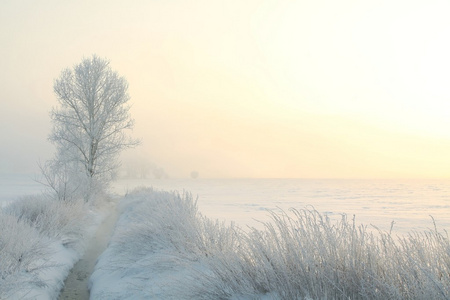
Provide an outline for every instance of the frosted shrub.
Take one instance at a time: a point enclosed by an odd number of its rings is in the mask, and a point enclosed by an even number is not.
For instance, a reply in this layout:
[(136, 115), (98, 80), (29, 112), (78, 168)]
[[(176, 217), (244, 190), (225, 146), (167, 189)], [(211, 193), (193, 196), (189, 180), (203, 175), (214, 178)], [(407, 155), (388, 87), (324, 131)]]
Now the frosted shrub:
[(66, 202), (54, 200), (43, 196), (30, 196), (14, 202), (3, 210), (5, 214), (13, 215), (21, 221), (26, 223), (37, 230), (43, 235), (56, 240), (60, 240), (64, 246), (80, 251), (82, 246), (79, 242), (83, 240), (86, 231), (87, 213), (85, 206), (82, 200)]
[[(229, 228), (218, 222), (213, 222), (201, 216), (198, 211), (196, 202), (189, 193), (180, 194), (173, 192), (156, 192), (151, 189), (142, 189), (136, 191), (127, 197), (121, 204), (130, 219), (132, 225), (118, 232), (115, 238), (121, 246), (127, 248), (127, 254), (132, 253), (131, 258), (146, 255), (156, 247), (164, 247), (185, 256), (207, 256), (212, 250), (229, 247), (237, 241), (232, 237), (233, 228)], [(133, 201), (135, 205), (128, 205)]]
[(61, 159), (53, 159), (40, 166), (41, 174), (37, 181), (47, 188), (46, 193), (52, 198), (67, 202), (76, 201), (83, 198), (85, 202), (99, 201), (97, 200), (104, 196), (104, 192), (108, 189), (109, 181), (101, 180), (97, 178), (92, 178), (85, 173), (79, 171), (80, 165), (76, 163), (65, 161), (62, 156), (64, 156), (64, 152), (58, 153)]
[(87, 232), (91, 221), (89, 217), (93, 215), (88, 208), (83, 199), (76, 201), (61, 201), (40, 195), (25, 197), (12, 203), (0, 210), (0, 299), (53, 299), (57, 296), (62, 286), (65, 276), (84, 250), (84, 244), (87, 238)]
[(22, 292), (32, 288), (32, 286), (45, 284), (36, 277), (37, 272), (50, 266), (44, 261), (42, 261), (42, 257), (48, 257), (52, 255), (52, 251), (48, 244), (49, 241), (41, 236), (37, 230), (33, 228), (23, 221), (19, 220), (13, 216), (2, 214), (0, 210), (0, 298), (5, 299), (13, 298), (15, 291), (21, 290)]

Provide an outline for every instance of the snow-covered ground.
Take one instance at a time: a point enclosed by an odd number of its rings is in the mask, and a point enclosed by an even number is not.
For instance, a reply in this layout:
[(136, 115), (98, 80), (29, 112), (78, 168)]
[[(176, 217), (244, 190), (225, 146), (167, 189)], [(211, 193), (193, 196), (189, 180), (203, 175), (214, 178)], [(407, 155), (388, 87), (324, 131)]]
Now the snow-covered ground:
[(116, 193), (123, 194), (138, 186), (151, 186), (157, 189), (166, 190), (188, 191), (198, 198), (199, 209), (202, 214), (212, 219), (217, 219), (235, 222), (242, 227), (251, 226), (259, 226), (259, 221), (269, 220), (267, 209), (281, 209), (313, 207), (320, 212), (338, 220), (343, 212), (351, 217), (355, 214), (357, 223), (373, 224), (380, 228), (388, 230), (394, 220), (394, 230), (398, 233), (406, 233), (412, 230), (422, 230), (433, 226), (430, 216), (434, 218), (440, 228), (450, 230), (450, 180), (334, 180), (292, 179), (173, 179), (164, 180), (148, 179), (146, 180), (119, 180), (113, 184), (113, 189)]
[[(182, 179), (144, 179), (140, 180), (119, 180), (111, 184), (112, 191), (122, 196), (139, 185), (164, 190), (190, 191), (194, 197), (198, 196), (198, 206), (202, 214), (210, 218), (236, 222), (242, 227), (259, 225), (258, 221), (268, 220), (267, 209), (281, 209), (313, 207), (322, 213), (339, 218), (340, 214), (345, 213), (349, 216), (355, 215), (357, 221), (366, 224), (373, 224), (383, 229), (389, 229), (391, 222), (395, 221), (394, 228), (396, 232), (408, 232), (413, 229), (422, 230), (432, 226), (430, 215), (435, 219), (440, 228), (450, 230), (450, 180), (331, 180), (277, 179)], [(21, 175), (0, 174), (0, 207), (25, 195), (43, 192), (42, 186), (34, 181), (35, 175), (31, 174)]]
[(91, 299), (323, 299), (447, 299), (450, 295), (450, 244), (447, 236), (432, 230), (411, 235), (405, 238), (397, 238), (385, 232), (373, 233), (342, 216), (340, 222), (335, 222), (312, 210), (297, 210), (287, 214), (277, 213), (272, 215), (272, 221), (262, 224), (262, 229), (250, 229), (243, 231), (238, 228), (210, 220), (200, 214), (191, 196), (148, 189), (139, 189), (130, 193), (121, 201), (119, 209), (121, 214), (108, 248), (100, 257), (91, 279)]
[(37, 194), (42, 193), (45, 189), (41, 183), (35, 182), (39, 175), (33, 174), (10, 174), (0, 173), (0, 208), (3, 206), (24, 196)]
[[(402, 234), (417, 230), (421, 231), (434, 227), (430, 215), (435, 219), (439, 230), (450, 230), (450, 181), (438, 180), (310, 180), (288, 179), (179, 179), (156, 180), (121, 180), (113, 183), (112, 190), (119, 195), (127, 194), (137, 186), (152, 186), (159, 190), (174, 191), (191, 191), (194, 197), (198, 196), (198, 204), (199, 212), (211, 220), (220, 219), (228, 225), (233, 221), (245, 230), (249, 230), (246, 226), (253, 226), (260, 229), (265, 227), (260, 221), (267, 221), (271, 218), (267, 210), (287, 210), (292, 207), (299, 209), (314, 207), (317, 211), (336, 220), (340, 219), (342, 213), (346, 213), (350, 219), (356, 214), (356, 223), (373, 224), (384, 230), (389, 230), (392, 221), (395, 221), (394, 233)], [(109, 299), (108, 295), (119, 293), (120, 298), (127, 298), (127, 293), (144, 300), (144, 295), (158, 297), (187, 295), (179, 292), (189, 279), (199, 282), (198, 276), (212, 276), (211, 266), (216, 266), (217, 260), (209, 260), (209, 265), (197, 255), (204, 252), (197, 250), (179, 250), (185, 246), (173, 246), (164, 236), (158, 236), (153, 253), (141, 252), (132, 257), (119, 255), (117, 243), (106, 250), (93, 277), (93, 291), (97, 298), (92, 299)], [(32, 228), (28, 242), (32, 243), (34, 238), (45, 245), (40, 259), (36, 259), (14, 278), (16, 289), (21, 280), (31, 283), (26, 289), (19, 289), (23, 299), (50, 299), (55, 297), (62, 285), (64, 279), (74, 262), (79, 259), (82, 251), (66, 248), (62, 241), (46, 237)], [(0, 180), (0, 207), (4, 208), (10, 204), (19, 200), (25, 195), (38, 194), (42, 192), (42, 186), (35, 182), (33, 176), (11, 176), (1, 175)], [(141, 221), (149, 217), (140, 213), (138, 206), (131, 203), (142, 201), (135, 198), (121, 203), (123, 212), (116, 235), (125, 236), (134, 230), (139, 236), (143, 225), (148, 224)], [(102, 217), (95, 212), (91, 212), (91, 219), (98, 220), (88, 226), (92, 232)], [(134, 293), (150, 283), (152, 288), (144, 294)], [(28, 270), (34, 270), (38, 266), (46, 266), (36, 273), (32, 274)], [(156, 275), (148, 279), (147, 267)], [(270, 298), (270, 292), (257, 295)], [(228, 230), (222, 225), (213, 230)], [(142, 237), (154, 242), (154, 236)], [(6, 218), (2, 216), (1, 221), (12, 222)], [(20, 222), (14, 221), (17, 226), (25, 226)], [(122, 265), (123, 261), (129, 262), (124, 269)], [(6, 222), (4, 228), (12, 228)], [(183, 233), (183, 227), (179, 227), (178, 231)], [(133, 262), (134, 257), (143, 258)], [(174, 230), (162, 233), (173, 234)], [(115, 286), (109, 283), (118, 281)], [(179, 225), (184, 223), (178, 219)]]

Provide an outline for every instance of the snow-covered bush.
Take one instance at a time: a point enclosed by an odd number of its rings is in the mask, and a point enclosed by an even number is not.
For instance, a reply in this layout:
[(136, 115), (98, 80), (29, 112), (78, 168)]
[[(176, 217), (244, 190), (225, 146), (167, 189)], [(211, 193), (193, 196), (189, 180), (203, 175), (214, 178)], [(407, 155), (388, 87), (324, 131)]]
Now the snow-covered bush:
[(64, 160), (64, 152), (59, 151), (57, 155), (58, 159), (49, 160), (40, 166), (41, 174), (37, 180), (39, 182), (45, 186), (50, 197), (63, 201), (77, 201), (82, 198), (86, 202), (92, 202), (102, 197), (109, 184), (109, 181), (101, 180), (96, 178), (92, 178), (87, 174), (81, 170), (82, 168), (78, 162), (68, 161)]
[[(123, 210), (127, 210), (128, 217), (134, 226), (127, 228), (122, 232), (118, 233), (118, 240), (122, 243), (130, 245), (134, 243), (135, 239), (141, 240), (142, 236), (146, 238), (142, 240), (153, 244), (152, 240), (156, 240), (158, 243), (174, 249), (178, 253), (182, 253), (203, 256), (208, 256), (209, 253), (217, 249), (234, 248), (237, 241), (234, 237), (234, 228), (226, 226), (218, 221), (214, 222), (202, 216), (198, 211), (197, 204), (190, 193), (167, 192), (165, 191), (156, 192), (151, 189), (140, 189), (127, 197), (121, 202), (120, 206)], [(130, 200), (132, 202), (138, 200), (140, 205), (129, 205)], [(148, 200), (150, 195), (151, 201)]]
[(64, 280), (72, 266), (79, 258), (84, 250), (84, 244), (89, 236), (88, 231), (97, 220), (82, 199), (78, 201), (60, 201), (41, 195), (39, 196), (28, 196), (14, 202), (0, 210), (0, 299), (47, 299), (56, 297), (63, 285)]
[(0, 210), (0, 298), (5, 299), (12, 298), (17, 291), (26, 291), (37, 285), (45, 285), (45, 283), (40, 281), (36, 272), (49, 267), (48, 263), (41, 261), (41, 257), (47, 257), (52, 255), (52, 249), (48, 245), (48, 239), (44, 239), (37, 230), (33, 228), (28, 224), (12, 216), (4, 214)]
[(4, 209), (4, 213), (15, 216), (20, 220), (28, 224), (39, 231), (43, 235), (53, 239), (61, 241), (64, 246), (68, 248), (72, 248), (78, 251), (82, 251), (80, 241), (84, 240), (84, 236), (86, 233), (87, 226), (86, 225), (89, 221), (87, 214), (87, 207), (82, 200), (66, 202), (55, 200), (47, 197), (39, 196), (28, 196), (14, 202)]
[(188, 259), (207, 256), (216, 249), (233, 248), (237, 239), (233, 238), (235, 230), (217, 222), (211, 222), (200, 215), (197, 208), (196, 202), (189, 193), (180, 194), (175, 192), (156, 192), (150, 189), (142, 189), (135, 192), (127, 197), (121, 202), (120, 207), (124, 212), (122, 222), (126, 222), (127, 226), (124, 226), (117, 230), (113, 238), (118, 255), (125, 255), (124, 259), (128, 258), (135, 261), (163, 248), (165, 252)]

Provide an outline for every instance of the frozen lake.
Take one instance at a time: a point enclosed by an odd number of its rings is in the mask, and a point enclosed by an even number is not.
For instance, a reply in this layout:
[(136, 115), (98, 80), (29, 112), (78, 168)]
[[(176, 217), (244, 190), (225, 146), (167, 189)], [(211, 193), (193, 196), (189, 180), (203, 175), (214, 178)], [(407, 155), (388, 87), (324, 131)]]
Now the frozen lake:
[[(198, 196), (198, 205), (202, 214), (210, 218), (236, 222), (242, 227), (260, 225), (256, 220), (269, 220), (267, 209), (313, 208), (334, 218), (338, 217), (345, 212), (350, 220), (355, 214), (357, 223), (373, 224), (385, 230), (389, 229), (391, 222), (395, 220), (394, 231), (403, 233), (413, 229), (422, 230), (433, 226), (431, 216), (433, 216), (440, 230), (450, 230), (450, 180), (315, 180), (293, 179), (168, 179), (163, 180), (149, 179), (145, 180), (118, 180), (112, 184), (112, 191), (122, 195), (140, 185), (165, 190), (190, 191), (194, 196)], [(22, 196), (42, 192), (42, 186), (34, 181), (35, 175), (8, 175), (2, 174), (0, 178), (0, 204), (16, 200)]]

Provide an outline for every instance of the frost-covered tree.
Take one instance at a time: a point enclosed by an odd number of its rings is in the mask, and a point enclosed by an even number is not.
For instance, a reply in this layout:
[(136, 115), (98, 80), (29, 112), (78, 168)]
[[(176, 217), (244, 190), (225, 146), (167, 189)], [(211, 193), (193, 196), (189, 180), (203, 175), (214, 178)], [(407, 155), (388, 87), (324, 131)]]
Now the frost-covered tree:
[[(137, 145), (138, 141), (130, 138), (126, 131), (133, 128), (134, 121), (130, 118), (128, 102), (130, 98), (128, 94), (128, 84), (126, 79), (110, 68), (109, 61), (95, 56), (86, 58), (72, 69), (65, 69), (54, 83), (54, 91), (60, 105), (52, 110), (51, 115), (53, 127), (50, 139), (57, 147), (55, 160), (59, 166), (64, 165), (64, 174), (69, 168), (69, 174), (82, 173), (89, 179), (101, 182), (109, 182), (114, 176), (118, 163), (118, 155), (123, 149)], [(67, 174), (61, 176), (66, 179)]]

